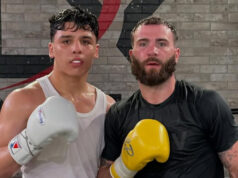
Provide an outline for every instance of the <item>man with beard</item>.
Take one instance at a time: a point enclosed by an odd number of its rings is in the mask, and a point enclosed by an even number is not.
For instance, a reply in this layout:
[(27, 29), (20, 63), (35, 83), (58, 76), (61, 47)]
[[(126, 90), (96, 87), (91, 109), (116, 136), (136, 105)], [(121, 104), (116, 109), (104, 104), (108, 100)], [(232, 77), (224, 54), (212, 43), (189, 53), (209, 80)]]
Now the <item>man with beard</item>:
[[(228, 106), (220, 96), (214, 91), (202, 89), (187, 82), (176, 80), (174, 72), (180, 55), (180, 50), (175, 46), (178, 39), (175, 27), (169, 23), (157, 17), (151, 17), (142, 20), (135, 26), (131, 33), (132, 48), (129, 52), (131, 59), (131, 64), (132, 72), (138, 81), (139, 89), (131, 97), (124, 101), (119, 102), (112, 106), (106, 117), (105, 126), (105, 146), (102, 156), (101, 166), (98, 175), (100, 178), (113, 177), (127, 178), (131, 177), (142, 178), (194, 178), (199, 177), (220, 178), (224, 177), (223, 165), (227, 168), (231, 177), (238, 177), (238, 130), (231, 112)], [(169, 138), (168, 140), (166, 129), (167, 129)]]

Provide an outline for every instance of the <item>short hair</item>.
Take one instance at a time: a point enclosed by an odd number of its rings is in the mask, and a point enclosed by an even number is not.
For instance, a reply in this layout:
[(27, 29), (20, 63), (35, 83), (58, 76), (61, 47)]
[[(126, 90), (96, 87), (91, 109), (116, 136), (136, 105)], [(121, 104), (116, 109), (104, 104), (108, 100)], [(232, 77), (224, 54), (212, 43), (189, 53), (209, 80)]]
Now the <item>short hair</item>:
[(78, 7), (72, 7), (74, 8), (65, 9), (63, 10), (57, 14), (53, 15), (49, 18), (50, 28), (50, 38), (52, 42), (57, 31), (58, 30), (65, 30), (65, 23), (68, 22), (73, 22), (74, 24), (75, 25), (71, 28), (75, 30), (81, 29), (88, 30), (92, 32), (93, 32), (96, 37), (96, 40), (98, 40), (98, 34), (99, 28), (97, 18), (95, 15), (88, 11), (80, 8)]
[(131, 32), (131, 44), (133, 47), (134, 38), (134, 34), (136, 30), (137, 30), (139, 26), (144, 25), (161, 25), (161, 24), (166, 26), (170, 29), (173, 34), (174, 39), (174, 43), (176, 43), (178, 41), (178, 37), (175, 26), (159, 17), (152, 16), (152, 17), (145, 18), (143, 19), (138, 22), (137, 23), (134, 27)]

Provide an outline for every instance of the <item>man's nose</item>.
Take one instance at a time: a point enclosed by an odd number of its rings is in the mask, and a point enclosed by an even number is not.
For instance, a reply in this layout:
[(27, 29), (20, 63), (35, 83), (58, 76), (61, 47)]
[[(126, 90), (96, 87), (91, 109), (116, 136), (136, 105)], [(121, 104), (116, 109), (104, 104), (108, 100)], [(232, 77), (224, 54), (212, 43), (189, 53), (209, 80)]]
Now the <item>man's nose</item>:
[(148, 52), (149, 55), (152, 56), (157, 56), (159, 54), (159, 50), (157, 46), (153, 44), (152, 43), (149, 47)]
[(82, 48), (80, 41), (75, 41), (77, 42), (74, 42), (72, 49), (73, 47), (73, 53), (81, 53), (81, 46)]

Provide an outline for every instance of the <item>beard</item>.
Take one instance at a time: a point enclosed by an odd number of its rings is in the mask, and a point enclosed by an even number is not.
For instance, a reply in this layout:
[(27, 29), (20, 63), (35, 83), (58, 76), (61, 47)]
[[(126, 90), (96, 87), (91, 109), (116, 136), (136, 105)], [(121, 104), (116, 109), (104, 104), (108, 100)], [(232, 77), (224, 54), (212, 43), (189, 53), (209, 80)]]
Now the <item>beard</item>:
[[(176, 69), (175, 55), (174, 55), (168, 59), (165, 63), (161, 62), (158, 58), (152, 57), (145, 59), (147, 60), (143, 62), (139, 62), (139, 61), (133, 54), (131, 57), (131, 67), (132, 73), (136, 78), (136, 80), (138, 80), (143, 84), (149, 86), (154, 86), (159, 85), (163, 83), (169, 79), (175, 71)], [(145, 70), (145, 66), (148, 62), (152, 62), (153, 61), (157, 63), (157, 64), (161, 65), (161, 66), (160, 70), (152, 69), (148, 71)]]

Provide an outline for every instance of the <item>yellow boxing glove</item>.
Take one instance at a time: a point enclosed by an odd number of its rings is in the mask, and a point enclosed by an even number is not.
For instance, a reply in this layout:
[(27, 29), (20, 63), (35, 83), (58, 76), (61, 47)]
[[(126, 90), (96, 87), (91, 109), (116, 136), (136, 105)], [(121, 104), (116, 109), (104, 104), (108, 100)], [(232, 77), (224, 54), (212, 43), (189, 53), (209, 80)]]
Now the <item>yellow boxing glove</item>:
[(163, 124), (156, 120), (150, 119), (144, 119), (138, 122), (133, 130), (131, 130), (124, 141), (120, 157), (116, 159), (116, 161), (111, 165), (110, 169), (110, 173), (113, 178), (130, 178), (134, 176), (137, 172), (145, 167), (147, 163), (155, 159), (158, 162), (163, 163), (167, 161), (169, 157), (170, 151), (170, 146), (168, 134), (166, 129)]

